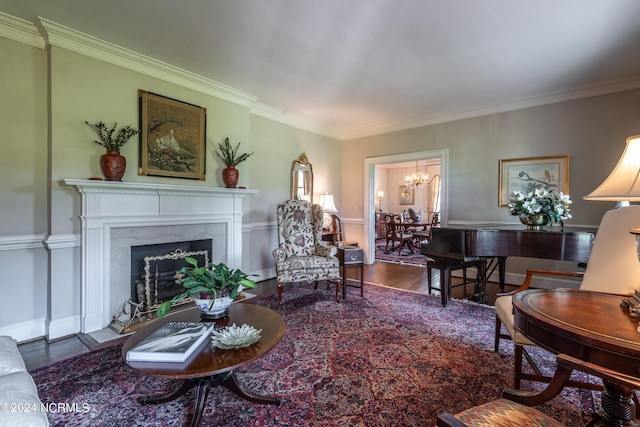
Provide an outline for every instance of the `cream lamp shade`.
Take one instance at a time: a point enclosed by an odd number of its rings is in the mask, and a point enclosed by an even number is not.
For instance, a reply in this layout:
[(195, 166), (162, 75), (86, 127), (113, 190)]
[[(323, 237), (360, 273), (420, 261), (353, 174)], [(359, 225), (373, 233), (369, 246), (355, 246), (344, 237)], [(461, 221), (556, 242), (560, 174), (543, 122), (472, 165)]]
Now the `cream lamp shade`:
[(329, 214), (333, 213), (337, 213), (337, 209), (334, 204), (333, 195), (328, 194), (324, 194), (320, 196), (319, 203), (323, 210), (323, 229), (330, 229), (332, 222), (331, 218)]
[(614, 201), (619, 202), (619, 206), (628, 205), (630, 201), (640, 201), (640, 134), (627, 138), (625, 150), (617, 164), (613, 170), (603, 183), (584, 198), (585, 200), (608, 201)]
[(320, 196), (320, 198), (319, 203), (323, 210), (323, 213), (336, 213), (338, 212), (333, 199), (333, 195), (328, 194), (324, 194)]

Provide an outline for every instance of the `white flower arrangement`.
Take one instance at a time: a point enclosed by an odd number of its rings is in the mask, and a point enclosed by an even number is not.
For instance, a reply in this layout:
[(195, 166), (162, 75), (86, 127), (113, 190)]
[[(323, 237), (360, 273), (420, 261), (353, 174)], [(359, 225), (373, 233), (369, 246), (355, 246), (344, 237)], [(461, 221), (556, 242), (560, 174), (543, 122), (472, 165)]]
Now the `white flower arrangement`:
[(550, 224), (558, 221), (563, 226), (563, 220), (572, 218), (569, 205), (572, 203), (568, 194), (566, 195), (561, 192), (549, 191), (542, 188), (537, 188), (532, 192), (525, 194), (519, 191), (513, 191), (509, 197), (508, 208), (511, 215), (522, 217), (528, 217), (532, 215), (541, 215), (545, 216)]

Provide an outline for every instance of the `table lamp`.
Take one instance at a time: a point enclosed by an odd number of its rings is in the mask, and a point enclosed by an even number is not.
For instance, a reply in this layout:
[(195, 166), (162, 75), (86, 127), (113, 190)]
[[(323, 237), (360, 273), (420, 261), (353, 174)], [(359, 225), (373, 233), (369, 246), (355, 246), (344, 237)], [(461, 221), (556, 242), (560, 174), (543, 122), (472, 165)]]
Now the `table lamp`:
[(333, 195), (328, 194), (324, 194), (320, 196), (319, 203), (323, 210), (323, 229), (329, 229), (331, 225), (331, 218), (329, 214), (338, 212), (333, 199)]
[(626, 138), (626, 148), (614, 169), (601, 185), (586, 196), (582, 197), (586, 200), (611, 201), (617, 202), (616, 208), (628, 206), (630, 201), (640, 201), (640, 134)]
[(384, 197), (384, 191), (378, 191), (377, 194), (378, 199), (379, 197), (379, 202), (378, 211), (381, 212), (382, 212), (382, 200)]

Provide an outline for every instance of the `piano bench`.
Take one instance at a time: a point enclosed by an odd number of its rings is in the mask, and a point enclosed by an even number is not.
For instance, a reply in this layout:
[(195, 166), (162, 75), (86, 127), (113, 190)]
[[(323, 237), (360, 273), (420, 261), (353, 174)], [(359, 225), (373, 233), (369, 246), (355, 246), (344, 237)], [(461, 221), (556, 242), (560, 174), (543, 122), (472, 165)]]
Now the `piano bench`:
[[(459, 262), (447, 263), (446, 267), (427, 257), (428, 292), (431, 294), (433, 289), (440, 292), (443, 307), (447, 305), (451, 297), (451, 290), (456, 287), (465, 286), (470, 283), (474, 283), (476, 288), (482, 288), (484, 269), (486, 260), (483, 256), (482, 258), (474, 258)], [(455, 270), (463, 270), (463, 278), (462, 283), (451, 285), (451, 272)], [(439, 270), (440, 279), (440, 287), (433, 286), (432, 279), (432, 275), (433, 269)], [(478, 270), (475, 278), (467, 278), (467, 268), (474, 267)], [(448, 271), (446, 278), (445, 271)], [(446, 290), (441, 289), (446, 286)], [(480, 292), (484, 292), (483, 288)], [(486, 298), (486, 293), (484, 297)]]

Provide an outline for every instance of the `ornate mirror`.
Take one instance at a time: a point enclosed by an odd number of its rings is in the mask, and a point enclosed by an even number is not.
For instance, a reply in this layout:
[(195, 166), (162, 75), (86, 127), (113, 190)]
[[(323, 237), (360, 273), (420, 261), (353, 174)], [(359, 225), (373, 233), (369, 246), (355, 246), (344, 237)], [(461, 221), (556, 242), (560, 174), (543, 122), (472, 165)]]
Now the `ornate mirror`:
[(312, 165), (309, 163), (305, 153), (302, 153), (299, 158), (292, 162), (291, 171), (291, 176), (290, 199), (303, 199), (312, 202), (313, 190), (313, 176)]

